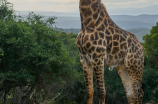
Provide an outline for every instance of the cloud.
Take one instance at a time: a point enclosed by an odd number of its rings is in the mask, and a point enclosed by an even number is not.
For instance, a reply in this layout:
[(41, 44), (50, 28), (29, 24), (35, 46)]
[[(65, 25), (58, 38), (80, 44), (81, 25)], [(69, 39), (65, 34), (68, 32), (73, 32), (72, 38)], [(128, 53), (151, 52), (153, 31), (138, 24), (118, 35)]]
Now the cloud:
[[(79, 0), (7, 0), (10, 2), (14, 4), (14, 6), (15, 10), (24, 11), (22, 10), (35, 11), (48, 11), (65, 12), (74, 11), (78, 11), (79, 5)], [(137, 8), (141, 7), (150, 6), (156, 4), (158, 4), (158, 1), (156, 0), (102, 0), (102, 2), (106, 5), (107, 9), (125, 8)]]

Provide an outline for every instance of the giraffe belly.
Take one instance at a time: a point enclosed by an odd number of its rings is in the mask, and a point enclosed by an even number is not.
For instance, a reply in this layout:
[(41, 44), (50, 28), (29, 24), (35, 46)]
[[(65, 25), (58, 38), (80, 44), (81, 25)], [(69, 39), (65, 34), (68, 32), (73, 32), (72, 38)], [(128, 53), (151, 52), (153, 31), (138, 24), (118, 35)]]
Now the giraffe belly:
[(123, 61), (125, 59), (122, 58), (120, 59), (114, 60), (110, 60), (108, 59), (104, 61), (104, 65), (108, 66), (110, 71), (112, 71), (114, 67), (116, 67), (120, 65)]

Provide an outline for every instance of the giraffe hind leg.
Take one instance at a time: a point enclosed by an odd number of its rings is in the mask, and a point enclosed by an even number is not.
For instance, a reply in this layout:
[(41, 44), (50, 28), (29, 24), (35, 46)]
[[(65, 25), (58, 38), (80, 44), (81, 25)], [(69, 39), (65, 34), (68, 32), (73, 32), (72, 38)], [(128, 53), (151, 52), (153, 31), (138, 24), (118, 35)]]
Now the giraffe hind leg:
[(93, 92), (94, 94), (93, 85), (93, 70), (92, 65), (91, 65), (87, 62), (86, 61), (81, 55), (80, 61), (81, 61), (83, 71), (85, 82), (87, 94), (87, 104), (92, 104), (93, 102)]
[[(133, 89), (134, 97), (137, 104), (142, 104), (143, 96), (144, 96), (144, 92), (143, 90), (144, 84), (142, 84), (142, 80), (143, 70), (144, 62), (141, 57), (144, 57), (142, 56), (141, 56), (136, 59), (132, 58), (128, 59), (128, 58), (123, 62), (126, 64), (124, 64), (125, 66), (131, 81)], [(126, 56), (128, 57), (128, 55)]]
[(121, 79), (125, 90), (128, 101), (129, 104), (135, 104), (134, 92), (133, 89), (132, 82), (128, 74), (128, 70), (127, 72), (125, 65), (123, 63), (118, 66), (116, 68)]

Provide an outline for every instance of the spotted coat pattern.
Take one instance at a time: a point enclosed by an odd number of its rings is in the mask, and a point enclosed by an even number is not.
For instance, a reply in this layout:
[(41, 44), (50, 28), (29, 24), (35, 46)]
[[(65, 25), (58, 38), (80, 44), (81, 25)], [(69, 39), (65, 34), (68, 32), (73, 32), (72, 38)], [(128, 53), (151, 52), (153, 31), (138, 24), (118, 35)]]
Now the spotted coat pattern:
[(129, 104), (142, 104), (142, 101), (144, 93), (142, 87), (142, 78), (144, 63), (144, 54), (143, 47), (134, 34), (124, 30), (117, 26), (112, 20), (108, 14), (106, 9), (105, 7), (101, 2), (101, 0), (80, 0), (79, 9), (80, 9), (81, 25), (81, 29), (77, 37), (76, 41), (80, 54), (80, 59), (82, 66), (85, 79), (87, 94), (87, 104), (92, 104), (93, 100), (93, 71), (95, 76), (97, 87), (97, 91), (99, 99), (99, 104), (105, 104), (106, 90), (105, 91), (104, 76), (104, 65), (108, 65), (112, 70), (115, 66), (121, 78), (126, 92), (126, 94)]

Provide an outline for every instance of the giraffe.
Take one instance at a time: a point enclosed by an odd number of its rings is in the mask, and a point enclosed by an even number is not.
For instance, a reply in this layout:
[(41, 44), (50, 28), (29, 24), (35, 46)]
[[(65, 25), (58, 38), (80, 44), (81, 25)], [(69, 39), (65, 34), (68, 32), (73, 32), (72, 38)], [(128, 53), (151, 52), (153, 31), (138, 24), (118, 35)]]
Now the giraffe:
[(142, 86), (142, 79), (144, 63), (144, 52), (143, 47), (134, 34), (122, 29), (115, 24), (110, 17), (107, 12), (106, 8), (103, 3), (99, 0), (80, 0), (79, 2), (79, 6), (81, 22), (81, 29), (76, 39), (76, 43), (80, 54), (80, 61), (82, 66), (85, 82), (87, 94), (87, 104), (92, 104), (93, 102), (93, 92), (94, 94), (93, 85), (93, 73), (94, 73), (97, 86), (97, 92), (99, 99), (99, 104), (105, 104), (106, 90), (105, 91), (104, 76), (104, 65), (109, 66), (109, 70), (112, 70), (115, 66), (121, 79), (125, 90), (128, 101), (129, 104), (142, 104), (142, 101), (144, 93)]

